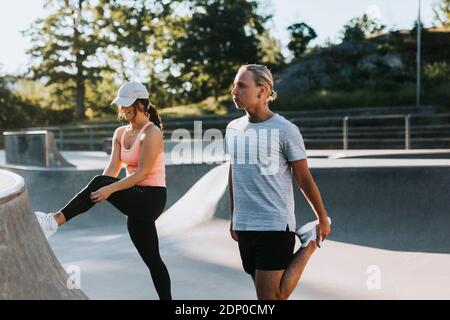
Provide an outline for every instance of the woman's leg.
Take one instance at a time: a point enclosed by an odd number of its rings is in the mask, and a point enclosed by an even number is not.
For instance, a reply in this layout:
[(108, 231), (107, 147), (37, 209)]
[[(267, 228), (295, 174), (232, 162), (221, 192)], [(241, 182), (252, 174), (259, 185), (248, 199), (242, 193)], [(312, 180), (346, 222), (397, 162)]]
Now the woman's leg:
[[(154, 222), (164, 210), (166, 199), (166, 189), (162, 187), (143, 187), (135, 186), (128, 189), (118, 191), (110, 195), (107, 200), (119, 210), (123, 213), (128, 216), (127, 224), (131, 239), (143, 260), (149, 269), (156, 289), (161, 300), (171, 300), (170, 278), (166, 267), (161, 258), (159, 251), (159, 246), (156, 228)], [(96, 204), (90, 200), (90, 193), (102, 187), (115, 182), (120, 179), (110, 176), (98, 175), (92, 179), (90, 183), (73, 198), (59, 211), (64, 215), (63, 218), (68, 221), (79, 214), (87, 211)]]
[(162, 187), (145, 187), (135, 186), (131, 188), (113, 193), (107, 200), (119, 210), (128, 216), (127, 225), (130, 237), (138, 252), (149, 270), (156, 290), (161, 300), (171, 300), (171, 290), (170, 277), (166, 267), (161, 258), (159, 250), (159, 244), (155, 221), (161, 214), (164, 210), (167, 197), (166, 188)]
[(159, 250), (159, 245), (157, 233), (154, 221), (146, 221), (128, 217), (127, 224), (131, 239), (143, 260), (149, 269), (152, 277), (155, 288), (161, 300), (171, 300), (171, 287), (169, 273), (164, 263), (161, 258)]
[(97, 175), (90, 181), (88, 185), (74, 196), (55, 216), (56, 221), (60, 224), (64, 223), (69, 220), (78, 215), (87, 211), (97, 203), (91, 201), (90, 196), (91, 192), (93, 192), (105, 186), (114, 183), (120, 179), (114, 177), (102, 175)]
[[(130, 217), (136, 217), (140, 219), (151, 220), (156, 220), (159, 215), (163, 212), (166, 201), (166, 188), (162, 187), (148, 187), (134, 186), (127, 189), (117, 191), (110, 195), (107, 200), (124, 214)], [(68, 221), (78, 215), (87, 211), (97, 203), (91, 201), (90, 194), (107, 185), (114, 183), (120, 179), (114, 177), (102, 175), (97, 175), (90, 181), (88, 185), (73, 197), (58, 213), (63, 215), (60, 219), (57, 214), (55, 217), (58, 223)]]

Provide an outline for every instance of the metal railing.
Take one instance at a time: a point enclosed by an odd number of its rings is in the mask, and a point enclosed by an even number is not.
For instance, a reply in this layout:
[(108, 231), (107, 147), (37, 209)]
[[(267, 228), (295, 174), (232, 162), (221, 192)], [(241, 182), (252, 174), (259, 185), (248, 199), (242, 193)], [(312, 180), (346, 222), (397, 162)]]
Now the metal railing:
[(104, 140), (111, 137), (115, 129), (121, 125), (120, 123), (109, 123), (105, 124), (93, 124), (73, 125), (57, 127), (58, 126), (27, 128), (30, 130), (47, 130), (53, 132), (59, 149), (64, 151), (69, 146), (75, 145), (80, 147), (81, 149), (96, 150), (104, 144)]
[[(431, 142), (435, 140), (447, 141), (447, 148), (450, 147), (450, 113), (445, 114), (413, 114), (401, 115), (369, 116), (360, 116), (344, 117), (343, 122), (343, 134), (342, 132), (343, 140), (342, 145), (344, 150), (349, 149), (351, 124), (357, 121), (387, 120), (400, 119), (403, 124), (403, 128), (399, 126), (395, 128), (397, 132), (401, 130), (403, 131), (403, 137), (404, 149), (411, 149), (413, 141), (412, 134), (417, 133), (416, 141), (419, 140), (426, 141), (427, 139)], [(419, 124), (419, 119), (431, 119), (435, 121), (428, 121), (428, 124)], [(419, 136), (419, 134), (434, 133), (431, 137), (428, 138)], [(443, 120), (444, 124), (432, 124), (437, 120)], [(375, 129), (382, 130), (384, 126), (374, 126)], [(416, 119), (416, 124), (412, 126), (412, 124)], [(392, 129), (390, 133), (392, 137), (393, 135)], [(387, 131), (381, 131), (381, 135)], [(447, 132), (441, 129), (447, 129)]]
[[(286, 117), (291, 121), (299, 126), (307, 147), (314, 149), (342, 149), (346, 150), (352, 148), (401, 148), (405, 149), (418, 148), (450, 148), (450, 112), (440, 114), (411, 114), (391, 115), (316, 117)], [(60, 150), (105, 150), (105, 144), (110, 143), (113, 132), (119, 126), (124, 124), (116, 123), (106, 123), (108, 124), (76, 125), (57, 127), (48, 127), (28, 128), (34, 130), (50, 130), (53, 134)], [(192, 132), (194, 128), (194, 120), (165, 122), (165, 138), (170, 138), (172, 131), (178, 128), (183, 128)], [(216, 128), (224, 132), (230, 118), (216, 119), (203, 120), (202, 129)]]

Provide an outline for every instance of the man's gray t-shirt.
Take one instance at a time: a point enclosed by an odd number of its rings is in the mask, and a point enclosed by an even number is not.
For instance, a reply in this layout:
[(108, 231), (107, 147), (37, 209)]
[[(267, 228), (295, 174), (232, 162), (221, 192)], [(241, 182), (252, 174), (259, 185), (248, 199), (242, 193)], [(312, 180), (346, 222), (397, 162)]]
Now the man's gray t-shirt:
[(274, 114), (270, 119), (256, 123), (249, 122), (247, 115), (230, 122), (226, 128), (225, 143), (226, 153), (230, 155), (234, 206), (233, 215), (233, 229), (240, 231), (278, 231), (295, 230), (296, 226), (294, 208), (294, 199), (291, 167), (289, 162), (307, 158), (303, 139), (298, 127), (280, 115)]

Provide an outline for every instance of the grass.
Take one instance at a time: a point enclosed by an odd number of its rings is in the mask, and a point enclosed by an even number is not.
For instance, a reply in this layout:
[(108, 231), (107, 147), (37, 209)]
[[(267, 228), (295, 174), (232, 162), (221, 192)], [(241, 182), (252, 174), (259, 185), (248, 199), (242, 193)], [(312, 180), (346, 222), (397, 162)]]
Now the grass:
[[(311, 92), (304, 92), (286, 97), (281, 96), (275, 102), (271, 104), (271, 109), (279, 111), (291, 111), (314, 110), (344, 108), (379, 107), (414, 106), (416, 101), (415, 90), (415, 84), (409, 83), (405, 83), (395, 90), (389, 91), (376, 90), (376, 91), (365, 88), (351, 91), (332, 91), (322, 90)], [(170, 118), (197, 117), (212, 115), (226, 115), (228, 112), (227, 106), (232, 104), (229, 95), (220, 97), (217, 102), (211, 97), (200, 102), (172, 107), (158, 109), (160, 116), (165, 119)], [(449, 83), (442, 83), (437, 85), (424, 85), (422, 89), (422, 104), (440, 106), (445, 109), (450, 111), (450, 96)], [(91, 118), (83, 123), (104, 122), (117, 122), (116, 114), (104, 114), (100, 117)]]
[[(379, 90), (375, 91), (368, 89), (362, 89), (351, 91), (327, 91), (323, 90), (305, 93), (305, 92), (286, 97), (281, 96), (273, 103), (272, 108), (279, 110), (312, 110), (361, 107), (378, 107), (385, 106), (390, 107), (415, 105), (416, 101), (416, 91), (415, 84), (406, 84), (393, 91), (383, 91)], [(432, 87), (424, 85), (422, 89), (422, 104), (427, 105), (440, 105), (450, 110), (448, 84)]]
[[(200, 117), (210, 115), (223, 115), (227, 114), (227, 105), (232, 103), (228, 96), (223, 96), (219, 98), (216, 102), (212, 96), (200, 102), (183, 105), (173, 106), (175, 107), (159, 108), (157, 109), (159, 114), (162, 118), (172, 118), (195, 117)], [(88, 123), (97, 122), (117, 122), (117, 115), (105, 113), (100, 116), (93, 116), (92, 110), (87, 110), (86, 114), (89, 120), (84, 121)]]
[(218, 98), (218, 101), (215, 101), (214, 98), (210, 97), (198, 103), (194, 103), (172, 107), (159, 109), (158, 111), (161, 117), (190, 117), (210, 115), (223, 115), (227, 114), (227, 110), (226, 105), (231, 102), (229, 98), (225, 96)]

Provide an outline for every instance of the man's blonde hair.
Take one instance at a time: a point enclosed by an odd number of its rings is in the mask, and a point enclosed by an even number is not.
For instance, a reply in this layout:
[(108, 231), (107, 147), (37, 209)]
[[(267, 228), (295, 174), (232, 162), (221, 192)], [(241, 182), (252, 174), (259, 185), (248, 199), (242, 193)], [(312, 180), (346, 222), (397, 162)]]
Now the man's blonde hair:
[(247, 64), (249, 65), (244, 65), (240, 67), (239, 71), (248, 71), (252, 72), (255, 81), (257, 86), (263, 86), (267, 88), (269, 95), (269, 101), (273, 101), (277, 98), (277, 94), (273, 88), (273, 77), (271, 71), (267, 67), (263, 65), (253, 64)]

